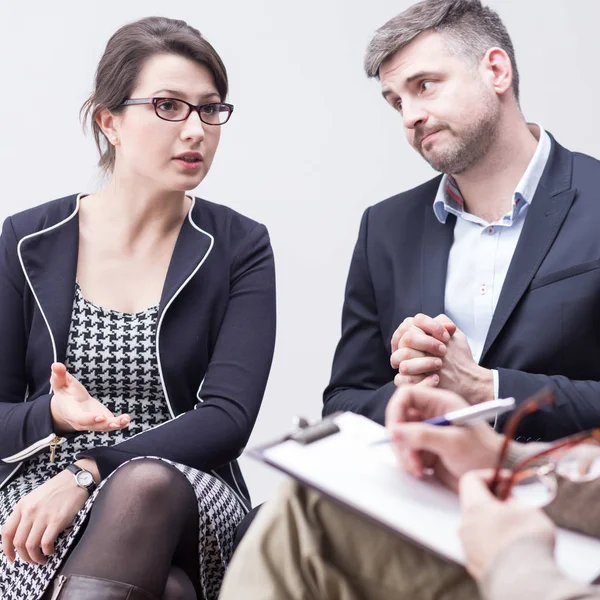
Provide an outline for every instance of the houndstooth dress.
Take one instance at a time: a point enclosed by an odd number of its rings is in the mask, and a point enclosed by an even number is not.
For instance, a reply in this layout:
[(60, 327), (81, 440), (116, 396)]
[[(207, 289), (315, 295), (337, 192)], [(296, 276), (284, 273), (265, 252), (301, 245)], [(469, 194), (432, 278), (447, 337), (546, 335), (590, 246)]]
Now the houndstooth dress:
[[(0, 520), (3, 525), (18, 501), (32, 490), (51, 478), (75, 460), (75, 455), (86, 448), (112, 445), (169, 420), (170, 416), (164, 397), (157, 365), (154, 336), (158, 305), (138, 314), (126, 314), (101, 308), (86, 300), (77, 284), (66, 356), (66, 367), (86, 388), (90, 394), (98, 399), (115, 414), (128, 413), (132, 418), (130, 426), (123, 430), (111, 432), (85, 432), (57, 447), (55, 463), (49, 461), (49, 449), (25, 462), (17, 475), (0, 493)], [(166, 461), (178, 468), (194, 488), (198, 502), (199, 522), (199, 578), (205, 600), (217, 599), (224, 572), (231, 555), (234, 532), (245, 513), (245, 509), (228, 486), (215, 477), (183, 465)], [(4, 555), (0, 553), (0, 600), (38, 600), (58, 571), (86, 519), (103, 482), (87, 501), (70, 526), (57, 539), (54, 552), (45, 565), (30, 565), (17, 558), (11, 569)]]

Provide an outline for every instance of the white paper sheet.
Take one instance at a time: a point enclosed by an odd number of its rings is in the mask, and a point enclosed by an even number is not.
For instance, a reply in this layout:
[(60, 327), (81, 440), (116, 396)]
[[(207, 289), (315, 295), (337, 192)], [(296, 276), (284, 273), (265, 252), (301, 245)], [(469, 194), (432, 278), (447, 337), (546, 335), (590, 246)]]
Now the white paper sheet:
[[(359, 415), (345, 413), (335, 419), (342, 431), (306, 446), (290, 440), (262, 451), (263, 460), (384, 524), (453, 561), (464, 564), (464, 555), (458, 535), (460, 513), (458, 496), (434, 480), (417, 480), (401, 472), (398, 468), (390, 445), (369, 446), (371, 442), (385, 437), (385, 428)], [(591, 582), (600, 572), (600, 540), (559, 529), (557, 540), (556, 558), (560, 568), (575, 581)]]

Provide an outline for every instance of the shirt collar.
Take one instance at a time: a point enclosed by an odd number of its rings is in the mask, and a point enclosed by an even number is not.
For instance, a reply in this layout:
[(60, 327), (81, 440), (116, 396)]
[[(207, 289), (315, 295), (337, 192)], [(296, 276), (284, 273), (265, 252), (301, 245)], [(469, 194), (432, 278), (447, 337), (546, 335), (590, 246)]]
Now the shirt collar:
[[(536, 150), (526, 170), (513, 193), (513, 203), (512, 210), (500, 220), (510, 225), (525, 206), (531, 203), (547, 163), (551, 148), (550, 137), (540, 124), (530, 123), (529, 127), (534, 135), (539, 131)], [(433, 205), (435, 216), (441, 223), (445, 223), (449, 213), (464, 219), (484, 224), (482, 220), (464, 211), (464, 201), (455, 180), (450, 176), (446, 174), (442, 178)]]

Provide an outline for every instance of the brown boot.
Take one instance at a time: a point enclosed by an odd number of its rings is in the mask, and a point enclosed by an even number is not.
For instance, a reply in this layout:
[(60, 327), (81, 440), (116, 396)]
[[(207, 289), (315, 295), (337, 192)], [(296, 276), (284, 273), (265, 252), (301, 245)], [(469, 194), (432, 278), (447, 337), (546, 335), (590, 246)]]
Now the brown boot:
[(54, 579), (52, 592), (43, 597), (52, 600), (160, 600), (157, 596), (150, 594), (136, 586), (115, 581), (93, 577), (77, 575), (59, 576)]

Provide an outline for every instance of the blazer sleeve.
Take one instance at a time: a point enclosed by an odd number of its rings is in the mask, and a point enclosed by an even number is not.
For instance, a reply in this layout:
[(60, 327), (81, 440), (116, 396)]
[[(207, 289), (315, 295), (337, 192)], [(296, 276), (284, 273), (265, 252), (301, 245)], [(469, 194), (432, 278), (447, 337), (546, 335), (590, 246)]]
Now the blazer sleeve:
[(509, 600), (534, 598), (538, 600), (600, 600), (600, 588), (572, 581), (561, 572), (555, 562), (552, 547), (544, 541), (534, 538), (516, 540), (501, 552), (490, 571), (480, 584), (483, 600)]
[(24, 299), (25, 280), (19, 262), (17, 249), (18, 241), (10, 217), (4, 221), (0, 238), (0, 420), (0, 460), (7, 463), (18, 462), (23, 457), (32, 455), (48, 445), (53, 433), (53, 424), (50, 408), (51, 394), (44, 394), (26, 403), (27, 389), (26, 356), (27, 338)]
[[(487, 600), (512, 600), (516, 598), (537, 598), (547, 600), (600, 600), (600, 588), (571, 581), (560, 571), (555, 562), (552, 547), (543, 540), (532, 538), (517, 540), (501, 552), (498, 558), (480, 584), (483, 598)], [(558, 476), (557, 497), (543, 509), (557, 525), (595, 537), (600, 537), (600, 511), (597, 500), (600, 489), (600, 480), (581, 482), (574, 482)], [(512, 469), (521, 461), (548, 448), (550, 444), (533, 443), (523, 444), (511, 442), (505, 466)]]
[[(519, 401), (527, 398), (544, 387), (549, 387), (555, 393), (556, 401), (553, 405), (539, 410), (524, 417), (517, 433), (527, 432), (527, 440), (532, 439), (554, 440), (584, 430), (600, 427), (600, 382), (596, 381), (572, 380), (560, 375), (533, 374), (513, 369), (497, 368), (499, 380), (499, 397), (514, 397)], [(496, 429), (501, 430), (509, 416), (505, 415), (497, 420)]]
[(396, 373), (390, 365), (390, 341), (384, 339), (381, 329), (376, 300), (369, 269), (369, 259), (367, 254), (368, 240), (369, 208), (363, 215), (360, 226), (358, 238), (352, 258), (345, 293), (345, 298), (342, 313), (342, 333), (334, 357), (330, 382), (324, 393), (324, 415), (337, 411), (350, 411), (366, 416), (379, 423), (384, 424), (385, 409), (389, 399), (395, 390), (394, 379)]
[(256, 224), (248, 235), (246, 241), (231, 266), (229, 301), (202, 387), (201, 400), (193, 409), (164, 424), (110, 447), (98, 447), (82, 452), (77, 456), (94, 458), (103, 479), (119, 466), (134, 457), (149, 455), (162, 457), (206, 472), (231, 462), (240, 455), (248, 440), (259, 411), (265, 389), (274, 351), (276, 316), (274, 259), (266, 227)]

